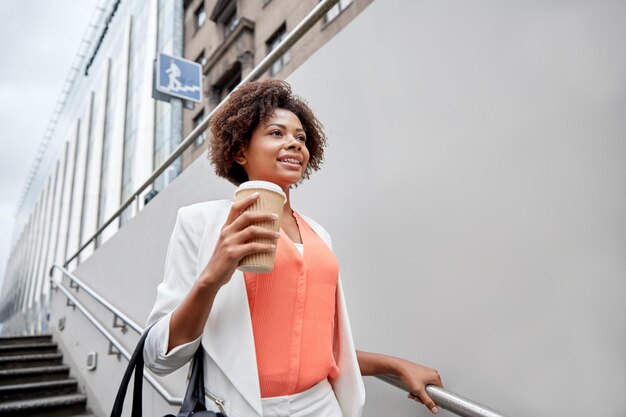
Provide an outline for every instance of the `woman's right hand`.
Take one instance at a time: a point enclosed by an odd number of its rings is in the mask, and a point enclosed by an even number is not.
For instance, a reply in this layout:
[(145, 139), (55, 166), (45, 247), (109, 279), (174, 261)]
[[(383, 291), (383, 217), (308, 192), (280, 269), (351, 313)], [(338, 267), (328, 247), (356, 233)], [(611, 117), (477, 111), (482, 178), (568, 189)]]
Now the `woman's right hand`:
[[(221, 287), (229, 281), (242, 258), (250, 254), (275, 251), (276, 241), (280, 234), (254, 224), (260, 222), (273, 221), (278, 219), (276, 215), (270, 212), (252, 211), (243, 211), (259, 199), (259, 194), (255, 193), (240, 201), (233, 203), (225, 224), (222, 228), (212, 256), (202, 273), (199, 280), (207, 285), (214, 285)], [(274, 243), (256, 243), (248, 241), (255, 238), (267, 238), (272, 239)]]

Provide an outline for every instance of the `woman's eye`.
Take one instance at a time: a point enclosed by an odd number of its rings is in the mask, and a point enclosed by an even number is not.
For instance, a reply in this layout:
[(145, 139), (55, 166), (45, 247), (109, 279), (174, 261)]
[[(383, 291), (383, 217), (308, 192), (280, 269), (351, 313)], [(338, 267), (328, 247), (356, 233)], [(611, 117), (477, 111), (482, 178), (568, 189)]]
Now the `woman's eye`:
[(273, 132), (272, 130), (271, 135), (275, 135), (278, 134), (276, 135), (281, 135), (281, 132), (277, 130), (274, 131)]
[(306, 137), (304, 136), (300, 136), (298, 139), (303, 142), (306, 142)]

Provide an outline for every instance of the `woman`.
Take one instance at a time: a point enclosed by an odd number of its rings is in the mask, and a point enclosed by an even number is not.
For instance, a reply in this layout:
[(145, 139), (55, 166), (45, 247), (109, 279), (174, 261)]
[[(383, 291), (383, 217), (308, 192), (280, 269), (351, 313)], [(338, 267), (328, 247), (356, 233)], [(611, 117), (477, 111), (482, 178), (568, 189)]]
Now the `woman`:
[[(144, 353), (146, 366), (157, 374), (167, 374), (188, 363), (201, 342), (205, 353), (206, 394), (215, 411), (222, 410), (230, 416), (299, 416), (356, 417), (361, 415), (365, 396), (361, 375), (391, 374), (399, 376), (412, 390), (408, 397), (424, 404), (435, 414), (439, 411), (425, 391), (426, 384), (442, 385), (438, 373), (434, 370), (399, 358), (354, 350), (336, 259), (332, 255), (329, 233), (313, 220), (292, 210), (289, 197), (291, 189), (321, 166), (326, 139), (321, 125), (305, 102), (292, 94), (288, 84), (277, 79), (243, 84), (212, 117), (210, 158), (218, 175), (237, 185), (249, 180), (265, 180), (279, 185), (288, 197), (281, 217), (281, 233), (274, 233), (254, 224), (275, 219), (271, 213), (245, 211), (259, 196), (254, 195), (235, 203), (227, 200), (199, 203), (180, 209), (168, 249), (164, 281), (158, 287), (157, 298), (147, 324), (156, 323), (147, 338)], [(269, 274), (243, 273), (237, 270), (238, 262), (247, 254), (275, 251), (275, 269)], [(256, 237), (270, 238), (273, 244), (247, 243)]]

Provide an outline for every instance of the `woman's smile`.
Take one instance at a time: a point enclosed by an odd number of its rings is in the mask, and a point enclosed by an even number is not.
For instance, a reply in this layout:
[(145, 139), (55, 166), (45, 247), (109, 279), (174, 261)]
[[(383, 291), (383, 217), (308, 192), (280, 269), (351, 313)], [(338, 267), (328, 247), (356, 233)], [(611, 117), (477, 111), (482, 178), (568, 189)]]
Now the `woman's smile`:
[(286, 168), (288, 169), (295, 170), (301, 170), (302, 164), (298, 156), (286, 155), (285, 155), (278, 158), (277, 161)]

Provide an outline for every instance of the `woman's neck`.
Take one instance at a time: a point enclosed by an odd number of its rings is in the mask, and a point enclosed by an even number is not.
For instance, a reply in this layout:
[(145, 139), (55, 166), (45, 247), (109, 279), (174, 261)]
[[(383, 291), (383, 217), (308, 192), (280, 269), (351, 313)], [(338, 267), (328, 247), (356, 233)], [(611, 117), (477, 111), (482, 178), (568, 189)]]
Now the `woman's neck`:
[(292, 212), (292, 210), (290, 202), (290, 191), (289, 187), (285, 188), (287, 189), (283, 188), (283, 190), (286, 196), (286, 200), (285, 204), (283, 208), (283, 216), (291, 216)]

